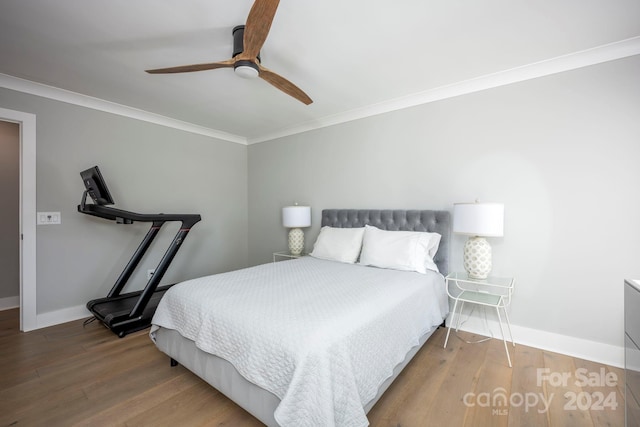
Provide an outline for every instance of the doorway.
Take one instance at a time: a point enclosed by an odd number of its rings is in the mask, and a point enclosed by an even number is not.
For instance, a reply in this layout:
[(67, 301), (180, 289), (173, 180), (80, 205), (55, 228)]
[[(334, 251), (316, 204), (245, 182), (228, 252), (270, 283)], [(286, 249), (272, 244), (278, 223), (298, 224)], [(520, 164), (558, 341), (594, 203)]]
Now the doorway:
[(26, 331), (37, 329), (36, 270), (36, 123), (36, 116), (32, 114), (0, 108), (0, 120), (5, 122), (14, 123), (19, 126), (19, 231), (17, 238), (19, 238), (19, 279), (20, 331)]
[(19, 123), (0, 121), (0, 196), (3, 206), (0, 210), (0, 262), (0, 270), (4, 276), (0, 282), (0, 310), (18, 307), (20, 290), (19, 229), (19, 178), (20, 150)]

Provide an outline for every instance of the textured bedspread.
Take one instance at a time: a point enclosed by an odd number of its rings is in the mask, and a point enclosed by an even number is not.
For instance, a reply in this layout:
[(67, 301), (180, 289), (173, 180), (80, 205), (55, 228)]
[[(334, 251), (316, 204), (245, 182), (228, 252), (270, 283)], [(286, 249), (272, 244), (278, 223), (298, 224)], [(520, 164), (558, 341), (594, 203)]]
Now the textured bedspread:
[(274, 414), (280, 426), (364, 426), (368, 424), (363, 406), (375, 396), (381, 383), (392, 374), (393, 369), (418, 342), (420, 336), (442, 322), (448, 311), (443, 277), (433, 271), (426, 275), (412, 272), (378, 269), (305, 257), (296, 260), (267, 264), (237, 271), (200, 278), (175, 285), (165, 294), (154, 316), (151, 337), (158, 326), (176, 330), (183, 336), (195, 342), (199, 349), (228, 360), (248, 380), (278, 396), (281, 402)]

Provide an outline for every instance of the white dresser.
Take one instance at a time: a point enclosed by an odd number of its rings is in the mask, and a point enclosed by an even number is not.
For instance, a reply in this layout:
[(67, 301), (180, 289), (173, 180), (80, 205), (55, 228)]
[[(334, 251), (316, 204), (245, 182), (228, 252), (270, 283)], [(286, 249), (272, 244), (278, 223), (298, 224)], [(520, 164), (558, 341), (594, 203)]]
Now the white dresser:
[(640, 427), (640, 281), (636, 280), (625, 280), (624, 292), (625, 326), (625, 381), (626, 385), (625, 400), (625, 419), (627, 427)]

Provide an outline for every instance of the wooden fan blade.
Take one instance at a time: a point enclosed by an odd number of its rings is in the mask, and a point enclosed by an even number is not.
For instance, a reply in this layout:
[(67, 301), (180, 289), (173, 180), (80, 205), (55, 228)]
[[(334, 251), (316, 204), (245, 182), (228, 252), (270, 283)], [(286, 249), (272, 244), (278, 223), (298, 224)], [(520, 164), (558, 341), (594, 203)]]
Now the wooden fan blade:
[(258, 64), (260, 72), (258, 76), (278, 89), (293, 97), (306, 105), (310, 105), (313, 101), (306, 93), (289, 81), (281, 76), (265, 68)]
[(211, 63), (197, 64), (181, 66), (165, 68), (157, 69), (146, 70), (147, 73), (154, 74), (179, 73), (201, 71), (223, 68), (233, 67), (235, 63), (235, 59), (230, 59), (228, 60)]
[(243, 52), (239, 55), (240, 59), (255, 60), (263, 45), (267, 37), (280, 0), (255, 0), (247, 19), (244, 31), (243, 44), (244, 48)]

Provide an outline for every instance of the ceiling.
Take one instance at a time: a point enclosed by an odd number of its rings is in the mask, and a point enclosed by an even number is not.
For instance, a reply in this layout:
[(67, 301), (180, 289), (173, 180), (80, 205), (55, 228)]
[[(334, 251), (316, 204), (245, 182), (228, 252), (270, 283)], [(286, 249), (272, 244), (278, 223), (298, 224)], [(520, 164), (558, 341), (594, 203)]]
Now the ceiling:
[[(146, 0), (0, 0), (0, 73), (126, 106), (229, 135), (231, 140), (250, 143), (281, 135), (429, 101), (445, 88), (454, 89), (501, 72), (552, 63), (551, 58), (578, 58), (594, 50), (607, 60), (640, 53), (640, 1), (634, 0), (386, 0), (282, 0), (261, 53), (262, 64), (296, 84), (315, 101), (308, 107), (259, 79), (249, 80), (236, 77), (231, 69), (167, 75), (148, 75), (145, 69), (224, 60), (231, 57), (233, 27), (244, 23), (253, 0), (192, 0), (170, 1)], [(590, 64), (576, 60), (569, 68)], [(552, 67), (546, 73), (563, 71)], [(620, 45), (628, 50), (620, 56)]]

